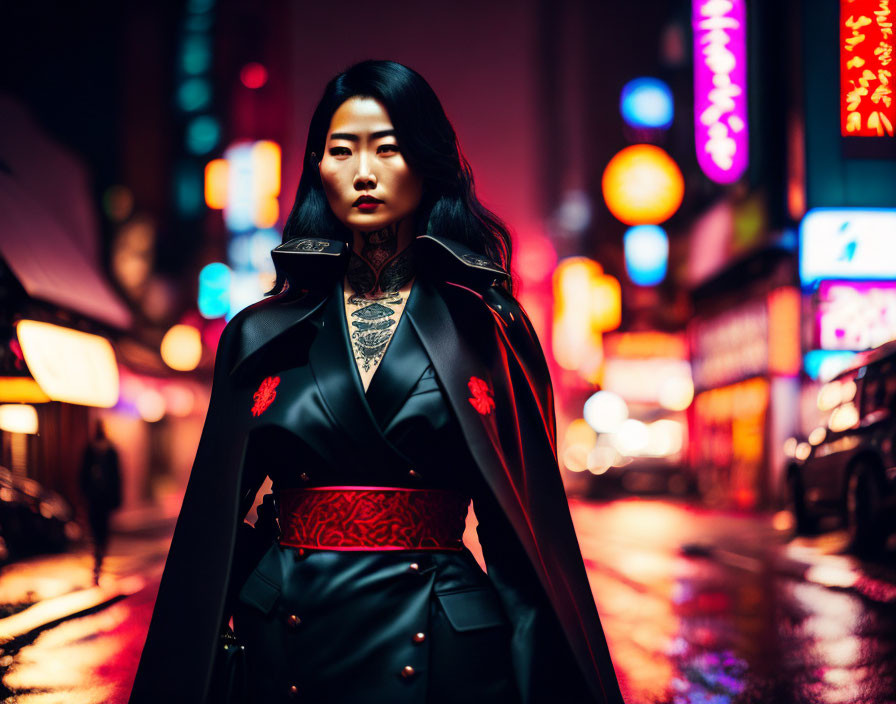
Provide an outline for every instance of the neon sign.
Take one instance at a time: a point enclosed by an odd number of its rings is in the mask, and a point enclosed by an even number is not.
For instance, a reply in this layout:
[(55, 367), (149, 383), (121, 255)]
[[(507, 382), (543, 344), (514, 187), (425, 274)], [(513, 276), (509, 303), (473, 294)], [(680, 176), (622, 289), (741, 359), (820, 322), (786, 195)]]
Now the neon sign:
[(896, 259), (893, 255), (893, 244), (896, 240), (896, 209), (849, 209), (817, 208), (807, 213), (800, 224), (800, 278), (804, 284), (821, 279), (847, 279), (876, 280), (896, 278)]
[(746, 303), (737, 308), (712, 318), (693, 320), (690, 329), (692, 348), (692, 369), (694, 384), (697, 389), (716, 388), (742, 379), (765, 374), (769, 368), (769, 311), (765, 300), (754, 300)]
[(694, 45), (695, 131), (698, 164), (708, 177), (718, 183), (731, 183), (740, 178), (748, 164), (747, 88), (746, 79), (746, 13), (744, 0), (694, 0), (692, 10)]
[(820, 285), (817, 318), (817, 330), (819, 346), (825, 350), (850, 350), (857, 351), (871, 349), (896, 338), (896, 282), (890, 281), (875, 282), (824, 282)]
[(892, 94), (893, 60), (893, 0), (840, 0), (840, 104), (842, 136), (889, 136), (893, 137), (896, 120), (896, 106)]
[(274, 227), (279, 217), (279, 197), (281, 185), (281, 150), (277, 143), (267, 140), (251, 142), (237, 142), (228, 147), (222, 159), (211, 160), (205, 168), (205, 201), (209, 208), (223, 209), (225, 222), (229, 231), (237, 233), (257, 228), (263, 229)]

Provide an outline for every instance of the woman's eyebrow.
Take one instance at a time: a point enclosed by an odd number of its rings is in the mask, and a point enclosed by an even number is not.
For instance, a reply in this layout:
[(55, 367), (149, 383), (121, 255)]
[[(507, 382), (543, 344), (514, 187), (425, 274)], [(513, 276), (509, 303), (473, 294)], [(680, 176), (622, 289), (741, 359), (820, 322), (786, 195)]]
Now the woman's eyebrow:
[[(359, 141), (358, 135), (351, 133), (332, 133), (329, 139), (341, 139), (355, 142)], [(389, 136), (395, 136), (395, 129), (388, 129), (371, 133), (371, 139), (377, 139)]]

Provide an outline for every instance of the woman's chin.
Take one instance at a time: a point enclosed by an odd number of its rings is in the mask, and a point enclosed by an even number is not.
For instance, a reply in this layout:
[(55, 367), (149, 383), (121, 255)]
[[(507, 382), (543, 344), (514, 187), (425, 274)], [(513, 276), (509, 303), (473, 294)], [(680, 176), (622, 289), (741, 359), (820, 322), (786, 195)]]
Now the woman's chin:
[(352, 214), (346, 221), (347, 226), (351, 229), (363, 232), (369, 232), (381, 230), (396, 222), (395, 218), (385, 217), (375, 214), (368, 215), (362, 214)]

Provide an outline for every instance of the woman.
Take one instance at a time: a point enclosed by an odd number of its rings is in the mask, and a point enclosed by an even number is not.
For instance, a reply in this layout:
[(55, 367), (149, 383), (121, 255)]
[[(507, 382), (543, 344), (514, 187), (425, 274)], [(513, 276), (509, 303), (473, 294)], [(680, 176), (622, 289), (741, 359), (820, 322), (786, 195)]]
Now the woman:
[[(453, 130), (430, 86), (414, 71), (392, 61), (363, 61), (331, 80), (312, 118), (297, 197), (280, 245), (272, 252), (279, 276), (272, 295), (232, 318), (219, 343), (209, 411), (168, 558), (130, 702), (204, 702), (211, 680), (219, 631), (232, 615), (235, 634), (243, 641), (255, 701), (382, 702), (622, 702), (573, 529), (556, 461), (555, 422), (549, 374), (535, 333), (510, 291), (510, 239), (504, 226), (477, 201), (468, 164), (460, 154)], [(267, 474), (278, 506), (280, 535), (246, 575), (239, 567), (237, 530)], [(469, 500), (473, 499), (487, 575), (460, 541)]]

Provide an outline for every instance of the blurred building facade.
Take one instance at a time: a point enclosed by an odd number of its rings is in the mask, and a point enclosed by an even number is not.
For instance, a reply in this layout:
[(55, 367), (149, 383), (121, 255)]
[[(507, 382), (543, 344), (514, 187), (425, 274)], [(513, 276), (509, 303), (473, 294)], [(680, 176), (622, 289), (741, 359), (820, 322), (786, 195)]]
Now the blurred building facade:
[[(41, 436), (29, 439), (29, 455), (46, 457), (26, 472), (70, 492), (70, 432), (85, 440), (90, 419), (106, 416), (113, 440), (125, 447), (125, 505), (136, 506), (179, 494), (186, 480), (207, 399), (209, 375), (220, 330), (235, 310), (261, 297), (272, 279), (268, 250), (278, 240), (298, 184), (308, 124), (326, 81), (356, 61), (387, 56), (419, 70), (439, 95), (474, 171), (480, 197), (513, 229), (516, 289), (545, 347), (557, 394), (561, 463), (569, 490), (587, 492), (612, 475), (629, 476), (629, 487), (691, 488), (712, 504), (760, 510), (781, 502), (786, 438), (811, 431), (820, 353), (846, 353), (886, 338), (887, 284), (831, 287), (863, 278), (850, 269), (806, 279), (800, 258), (825, 248), (823, 235), (801, 236), (812, 209), (894, 208), (896, 195), (892, 136), (842, 134), (848, 83), (833, 81), (852, 57), (841, 2), (775, 4), (704, 0), (606, 7), (583, 0), (372, 6), (352, 2), (336, 17), (328, 6), (277, 1), (261, 5), (243, 0), (187, 0), (143, 7), (98, 2), (87, 14), (61, 9), (51, 24), (37, 9), (19, 8), (20, 36), (3, 49), (11, 56), (31, 52), (35, 64), (3, 87), (81, 166), (77, 189), (45, 177), (49, 156), (15, 160), (4, 146), (6, 198), (14, 201), (19, 225), (4, 221), (4, 375), (16, 366), (14, 323), (39, 308), (44, 321), (98, 335), (111, 343), (119, 378), (119, 398), (107, 409), (53, 401), (39, 405)], [(662, 214), (627, 217), (607, 199), (608, 164), (633, 145), (660, 156), (680, 194)], [(626, 99), (640, 79), (666, 87), (672, 111), (664, 122), (633, 122)], [(201, 342), (194, 370), (170, 367), (161, 357), (162, 338), (175, 328)], [(27, 230), (47, 244), (56, 230), (55, 269), (44, 279), (23, 253)], [(857, 305), (874, 298), (882, 314), (839, 335), (829, 331)], [(264, 169), (232, 189), (219, 176), (256, 157), (263, 155)], [(585, 402), (606, 391), (590, 408), (623, 409), (616, 427), (591, 418)], [(645, 254), (659, 262), (658, 277), (646, 278), (633, 268)], [(246, 204), (253, 177), (266, 182), (264, 203)], [(14, 190), (25, 183), (47, 212), (25, 206)], [(855, 232), (869, 228), (850, 210), (841, 216)], [(635, 195), (650, 191), (651, 179), (643, 174), (634, 180)], [(76, 37), (102, 37), (81, 55)], [(635, 252), (633, 228), (653, 241)], [(12, 463), (11, 436), (5, 433), (5, 462)]]

